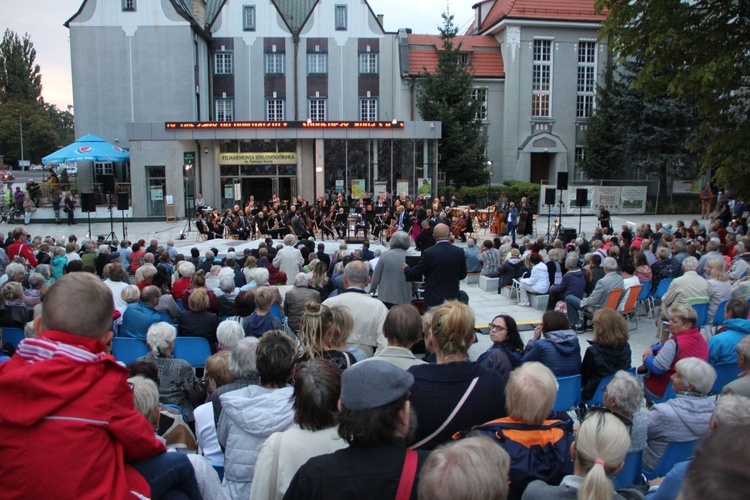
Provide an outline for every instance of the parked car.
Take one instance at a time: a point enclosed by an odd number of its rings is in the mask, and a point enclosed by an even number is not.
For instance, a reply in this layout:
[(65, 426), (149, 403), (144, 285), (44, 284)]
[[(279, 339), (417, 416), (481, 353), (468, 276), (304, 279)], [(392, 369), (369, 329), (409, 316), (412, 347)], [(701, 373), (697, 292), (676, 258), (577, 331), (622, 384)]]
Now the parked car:
[(41, 165), (32, 165), (31, 168), (32, 171), (40, 171), (44, 170), (44, 167)]
[(63, 171), (67, 171), (67, 173), (68, 177), (72, 177), (77, 176), (77, 166), (68, 166), (62, 165), (64, 166), (56, 167), (55, 171), (59, 177), (61, 175)]
[(15, 180), (15, 175), (8, 171), (0, 171), (0, 179), (2, 179), (2, 182), (9, 182)]

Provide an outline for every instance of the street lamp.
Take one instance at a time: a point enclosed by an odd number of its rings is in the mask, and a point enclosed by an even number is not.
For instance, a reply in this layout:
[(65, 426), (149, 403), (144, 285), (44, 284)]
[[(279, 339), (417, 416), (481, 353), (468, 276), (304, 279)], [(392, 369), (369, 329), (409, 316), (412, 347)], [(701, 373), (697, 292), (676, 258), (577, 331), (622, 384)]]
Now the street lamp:
[(21, 169), (22, 171), (24, 163), (25, 165), (24, 154), (23, 134), (23, 130), (22, 126), (23, 126), (21, 110), (17, 108), (17, 110), (19, 117), (19, 125), (20, 143), (21, 157), (21, 161), (19, 165)]
[(492, 167), (493, 163), (492, 160), (487, 160), (486, 165), (487, 163), (488, 173), (488, 185), (486, 202), (486, 206), (490, 206), (490, 197), (491, 181), (493, 170), (492, 172)]

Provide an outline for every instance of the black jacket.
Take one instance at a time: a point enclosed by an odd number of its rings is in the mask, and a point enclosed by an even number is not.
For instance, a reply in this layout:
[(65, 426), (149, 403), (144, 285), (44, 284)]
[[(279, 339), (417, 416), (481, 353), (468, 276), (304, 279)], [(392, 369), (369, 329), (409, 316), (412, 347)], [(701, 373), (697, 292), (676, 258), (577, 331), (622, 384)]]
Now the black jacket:
[(595, 393), (599, 383), (603, 378), (613, 374), (620, 370), (627, 370), (631, 365), (631, 350), (629, 344), (626, 342), (618, 346), (602, 346), (592, 343), (590, 347), (586, 350), (581, 366), (582, 384), (582, 400), (589, 400)]

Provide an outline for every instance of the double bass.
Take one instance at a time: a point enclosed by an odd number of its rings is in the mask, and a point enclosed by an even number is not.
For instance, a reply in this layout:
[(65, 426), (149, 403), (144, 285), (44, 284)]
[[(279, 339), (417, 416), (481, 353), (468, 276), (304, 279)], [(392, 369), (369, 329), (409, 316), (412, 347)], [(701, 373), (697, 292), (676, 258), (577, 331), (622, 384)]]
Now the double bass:
[(494, 234), (498, 235), (502, 235), (506, 233), (506, 217), (505, 210), (501, 208), (501, 204), (497, 204), (494, 211), (493, 218), (493, 222), (489, 230)]

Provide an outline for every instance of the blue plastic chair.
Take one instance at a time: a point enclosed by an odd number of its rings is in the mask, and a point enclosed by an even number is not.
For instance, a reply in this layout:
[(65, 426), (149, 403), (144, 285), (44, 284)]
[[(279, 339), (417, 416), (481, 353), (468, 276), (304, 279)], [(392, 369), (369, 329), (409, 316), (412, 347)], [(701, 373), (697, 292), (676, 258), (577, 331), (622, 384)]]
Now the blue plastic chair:
[(186, 311), (186, 309), (184, 306), (183, 301), (182, 299), (176, 299), (175, 301), (181, 313)]
[(25, 338), (24, 332), (22, 328), (8, 327), (2, 327), (3, 337), (3, 343), (8, 342), (12, 345), (14, 349), (18, 347), (18, 343)]
[(179, 414), (184, 422), (187, 423), (187, 420), (186, 415), (183, 409), (179, 406), (175, 404), (163, 403), (161, 404), (162, 408), (166, 408), (174, 410), (173, 414), (174, 413)]
[(660, 300), (667, 291), (672, 282), (675, 278), (666, 278), (661, 280), (654, 293), (650, 298), (649, 318), (655, 317), (651, 315), (653, 314), (656, 307), (655, 300)]
[(695, 309), (698, 316), (696, 326), (699, 330), (708, 322), (708, 314), (709, 302), (703, 302), (699, 303), (694, 303), (690, 305)]
[[(649, 306), (650, 294), (652, 285), (652, 281), (639, 281), (642, 286), (641, 290), (636, 302), (636, 308), (642, 304), (649, 312)], [(636, 316), (636, 324), (637, 322), (637, 314)]]
[(212, 355), (208, 341), (202, 337), (176, 337), (174, 345), (174, 357), (180, 359), (187, 361), (193, 367), (204, 367), (206, 359)]
[(650, 472), (643, 470), (642, 473), (646, 478), (650, 480), (658, 477), (662, 477), (671, 471), (675, 464), (688, 460), (693, 454), (699, 440), (669, 444), (656, 467), (654, 471)]
[(585, 404), (589, 406), (599, 406), (603, 405), (603, 391), (606, 386), (614, 377), (614, 375), (610, 375), (605, 377), (600, 381), (594, 394), (591, 399), (584, 401)]
[(676, 394), (672, 387), (672, 380), (670, 380), (664, 394), (661, 398), (655, 399), (652, 402), (656, 404), (663, 403), (667, 401), (676, 397)]
[(637, 481), (641, 475), (643, 451), (634, 451), (627, 454), (622, 468), (613, 479), (616, 489), (621, 489), (629, 487)]
[(554, 412), (567, 411), (579, 405), (581, 401), (581, 374), (570, 376), (556, 378), (559, 386), (554, 406)]
[(135, 361), (139, 358), (148, 354), (148, 349), (146, 345), (142, 340), (126, 337), (116, 337), (112, 339), (112, 355), (119, 361), (127, 365)]
[(723, 323), (725, 319), (725, 310), (728, 300), (726, 300), (721, 302), (718, 306), (713, 318), (711, 326), (713, 327), (712, 334), (716, 334), (719, 328)]
[(737, 379), (742, 370), (737, 363), (727, 363), (713, 366), (717, 374), (717, 378), (711, 390), (710, 394), (720, 394), (725, 385)]

